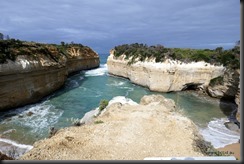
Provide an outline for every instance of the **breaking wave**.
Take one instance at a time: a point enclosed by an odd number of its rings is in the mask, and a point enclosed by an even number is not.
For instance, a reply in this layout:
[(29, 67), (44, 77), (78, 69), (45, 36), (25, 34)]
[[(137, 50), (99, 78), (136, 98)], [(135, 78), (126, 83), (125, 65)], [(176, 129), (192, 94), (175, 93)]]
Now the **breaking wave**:
[(85, 76), (102, 76), (106, 74), (107, 72), (107, 64), (101, 64), (99, 68), (91, 70), (85, 72)]
[(14, 141), (8, 139), (0, 138), (0, 151), (5, 154), (9, 156), (15, 158), (13, 159), (17, 159), (22, 155), (33, 148), (33, 146), (31, 145), (20, 144)]
[(216, 148), (220, 148), (233, 143), (237, 143), (238, 142), (240, 138), (240, 134), (238, 132), (232, 131), (226, 128), (224, 124), (224, 123), (229, 121), (228, 120), (227, 118), (222, 118), (220, 119), (216, 119), (209, 122), (207, 128), (201, 129), (200, 128), (200, 132), (205, 140), (212, 143), (212, 145)]

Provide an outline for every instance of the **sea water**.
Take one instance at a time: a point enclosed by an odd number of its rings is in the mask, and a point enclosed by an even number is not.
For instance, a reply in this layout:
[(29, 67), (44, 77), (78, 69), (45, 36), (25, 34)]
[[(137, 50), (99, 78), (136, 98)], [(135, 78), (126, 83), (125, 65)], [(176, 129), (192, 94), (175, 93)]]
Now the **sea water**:
[(85, 113), (98, 107), (101, 100), (103, 99), (110, 100), (116, 96), (123, 96), (139, 103), (140, 99), (145, 95), (154, 94), (160, 94), (175, 101), (178, 110), (181, 110), (183, 114), (191, 119), (200, 129), (200, 131), (204, 138), (211, 143), (216, 148), (222, 147), (228, 144), (237, 142), (240, 138), (240, 134), (229, 130), (223, 124), (228, 121), (226, 114), (231, 111), (232, 106), (231, 104), (221, 105), (219, 100), (204, 96), (201, 96), (194, 92), (180, 92), (162, 93), (152, 92), (145, 88), (132, 83), (127, 79), (108, 75), (106, 62), (108, 55), (104, 54), (100, 56), (100, 67), (92, 70), (82, 71), (68, 78), (64, 86), (64, 87), (37, 103), (14, 109), (7, 112), (0, 112), (0, 151), (13, 156), (17, 158), (27, 151), (31, 149), (34, 142), (41, 139), (48, 137), (48, 132), (50, 127), (53, 127), (57, 129), (73, 125), (70, 118), (77, 119), (81, 119), (85, 114)]

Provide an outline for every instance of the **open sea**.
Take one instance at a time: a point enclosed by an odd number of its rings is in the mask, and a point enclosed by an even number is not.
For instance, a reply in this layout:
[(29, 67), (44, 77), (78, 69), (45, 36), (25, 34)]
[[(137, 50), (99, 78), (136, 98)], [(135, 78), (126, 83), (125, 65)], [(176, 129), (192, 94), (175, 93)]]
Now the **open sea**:
[(109, 54), (100, 54), (100, 67), (92, 70), (82, 71), (68, 78), (64, 87), (37, 103), (18, 108), (5, 112), (0, 112), (0, 151), (6, 154), (13, 156), (17, 158), (27, 151), (31, 149), (34, 142), (48, 137), (48, 132), (50, 127), (54, 127), (57, 129), (70, 126), (72, 125), (71, 118), (76, 119), (76, 118), (81, 119), (85, 113), (98, 107), (101, 99), (111, 100), (114, 96), (124, 96), (133, 100), (139, 103), (140, 99), (145, 95), (154, 94), (160, 94), (175, 101), (177, 108), (182, 111), (184, 115), (188, 117), (200, 128), (200, 132), (207, 141), (211, 142), (214, 147), (217, 148), (222, 147), (228, 144), (235, 143), (240, 139), (240, 134), (229, 130), (224, 126), (224, 122), (228, 122), (226, 114), (230, 113), (233, 106), (230, 104), (221, 105), (219, 100), (204, 96), (199, 95), (195, 92), (184, 91), (184, 92), (159, 93), (150, 91), (146, 88), (133, 84), (127, 79), (111, 76), (107, 73), (107, 68), (106, 61)]

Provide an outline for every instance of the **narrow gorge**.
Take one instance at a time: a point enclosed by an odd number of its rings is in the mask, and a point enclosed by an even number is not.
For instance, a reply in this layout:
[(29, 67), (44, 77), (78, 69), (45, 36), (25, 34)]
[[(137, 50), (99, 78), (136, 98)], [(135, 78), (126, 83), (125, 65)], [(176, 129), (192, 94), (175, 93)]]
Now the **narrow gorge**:
[[(112, 50), (110, 54), (102, 54), (98, 55), (88, 47), (78, 44), (72, 44), (50, 45), (25, 42), (15, 44), (11, 44), (10, 48), (1, 49), (1, 54), (6, 54), (0, 57), (1, 67), (1, 89), (6, 88), (1, 94), (9, 98), (4, 100), (12, 105), (19, 96), (27, 105), (22, 105), (18, 108), (12, 107), (4, 108), (12, 110), (1, 111), (0, 144), (0, 151), (5, 154), (14, 158), (26, 160), (33, 159), (143, 159), (149, 156), (176, 156), (180, 155), (205, 156), (202, 152), (195, 150), (196, 136), (201, 136), (201, 146), (216, 149), (232, 143), (237, 143), (240, 137), (239, 132), (231, 131), (225, 127), (224, 123), (228, 121), (222, 109), (227, 111), (231, 108), (227, 103), (221, 108), (219, 104), (219, 100), (227, 95), (222, 93), (218, 99), (185, 90), (200, 90), (206, 93), (211, 90), (213, 94), (217, 95), (217, 91), (223, 77), (227, 86), (231, 84), (236, 85), (231, 79), (235, 76), (237, 80), (238, 74), (225, 74), (229, 70), (222, 64), (197, 60), (195, 61), (181, 60), (178, 53), (173, 54), (170, 49), (160, 47), (164, 52), (158, 53), (166, 56), (161, 56), (154, 52), (156, 56), (149, 56), (145, 53), (139, 52), (145, 56), (138, 55), (136, 51), (141, 51), (139, 46), (134, 53), (129, 54)], [(111, 100), (107, 108), (98, 116), (93, 114), (99, 111), (98, 105), (101, 100)], [(51, 128), (58, 132), (54, 136), (50, 136)], [(118, 153), (128, 149), (132, 150), (119, 156)], [(27, 97), (36, 96), (39, 100), (32, 98), (30, 103)], [(78, 120), (81, 127), (69, 127), (76, 125)], [(205, 140), (213, 145), (204, 145)], [(138, 152), (136, 156), (131, 156), (132, 152)], [(11, 151), (19, 153), (12, 156)], [(86, 120), (87, 115), (90, 115), (90, 119)], [(140, 152), (141, 148), (148, 151)], [(228, 96), (232, 99), (238, 97)], [(43, 99), (44, 95), (50, 95)], [(177, 149), (174, 143), (178, 143)], [(181, 49), (176, 51), (185, 51)]]
[(80, 44), (53, 45), (51, 44), (42, 44), (31, 42), (24, 42), (16, 40), (10, 40), (8, 41), (0, 41), (0, 63), (1, 61), (0, 68), (0, 110), (5, 110), (25, 105), (39, 101), (42, 98), (52, 93), (63, 86), (68, 76), (73, 73), (78, 71), (90, 69), (99, 67), (100, 62), (98, 54), (88, 47)]

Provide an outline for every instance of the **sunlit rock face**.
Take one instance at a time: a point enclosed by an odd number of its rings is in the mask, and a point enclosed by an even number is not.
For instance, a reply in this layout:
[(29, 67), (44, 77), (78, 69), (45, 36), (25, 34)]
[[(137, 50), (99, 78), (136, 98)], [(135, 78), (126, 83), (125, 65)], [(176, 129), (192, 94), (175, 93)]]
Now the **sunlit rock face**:
[(226, 67), (212, 65), (208, 63), (204, 62), (198, 62), (184, 63), (179, 61), (169, 60), (169, 59), (164, 62), (157, 63), (153, 60), (143, 61), (145, 62), (138, 61), (130, 65), (127, 64), (129, 60), (125, 59), (125, 55), (121, 55), (119, 58), (115, 57), (112, 51), (111, 51), (107, 61), (108, 71), (111, 74), (124, 77), (130, 79), (133, 83), (147, 87), (152, 91), (165, 92), (177, 91), (181, 91), (190, 88), (206, 88), (209, 84), (210, 80), (216, 77), (223, 75)]

